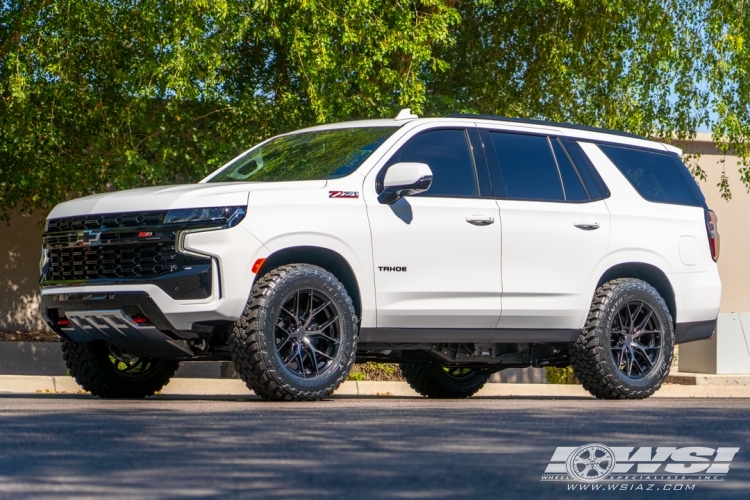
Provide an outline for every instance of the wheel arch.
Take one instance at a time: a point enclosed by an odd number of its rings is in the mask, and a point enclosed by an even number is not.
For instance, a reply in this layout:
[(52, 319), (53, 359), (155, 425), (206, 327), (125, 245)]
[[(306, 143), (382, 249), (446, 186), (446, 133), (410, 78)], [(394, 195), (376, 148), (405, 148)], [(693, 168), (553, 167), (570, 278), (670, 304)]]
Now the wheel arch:
[(335, 251), (326, 248), (313, 246), (298, 246), (284, 248), (274, 252), (267, 257), (256, 274), (253, 284), (261, 276), (271, 270), (284, 265), (295, 263), (315, 265), (325, 269), (335, 276), (344, 286), (351, 297), (357, 317), (361, 320), (362, 316), (362, 299), (358, 281), (352, 267), (344, 257)]
[(603, 273), (598, 282), (595, 289), (597, 289), (605, 283), (615, 279), (624, 278), (632, 278), (644, 281), (655, 288), (663, 298), (672, 317), (673, 323), (676, 324), (677, 320), (676, 297), (671, 283), (666, 274), (660, 269), (653, 265), (640, 262), (630, 262), (615, 265), (611, 267)]

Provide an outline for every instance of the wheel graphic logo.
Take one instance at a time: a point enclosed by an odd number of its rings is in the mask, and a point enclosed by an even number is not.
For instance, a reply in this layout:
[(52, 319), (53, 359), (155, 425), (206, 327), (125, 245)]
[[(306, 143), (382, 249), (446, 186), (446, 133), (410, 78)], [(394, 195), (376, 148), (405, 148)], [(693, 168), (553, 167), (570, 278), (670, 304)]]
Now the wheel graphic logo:
[(609, 476), (616, 464), (613, 451), (607, 446), (599, 444), (589, 444), (580, 447), (570, 454), (566, 463), (566, 468), (569, 475), (572, 479), (581, 481), (592, 482), (602, 480)]

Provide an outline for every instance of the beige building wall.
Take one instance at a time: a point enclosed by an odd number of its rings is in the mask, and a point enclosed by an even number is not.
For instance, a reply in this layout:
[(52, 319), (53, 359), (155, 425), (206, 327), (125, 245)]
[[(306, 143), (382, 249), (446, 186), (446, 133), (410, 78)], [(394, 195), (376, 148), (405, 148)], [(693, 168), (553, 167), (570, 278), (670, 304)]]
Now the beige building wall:
[[(750, 195), (739, 179), (737, 157), (720, 155), (712, 143), (708, 134), (699, 134), (697, 140), (679, 145), (687, 152), (701, 153), (699, 164), (707, 173), (707, 180), (699, 184), (707, 199), (709, 206), (718, 214), (721, 239), (721, 251), (719, 267), (723, 285), (722, 312), (750, 312), (750, 205)], [(45, 328), (38, 315), (39, 294), (38, 281), (38, 265), (40, 257), (42, 232), (39, 222), (44, 214), (38, 213), (28, 217), (15, 212), (11, 218), (10, 226), (0, 222), (0, 331), (37, 331)], [(721, 199), (717, 185), (723, 169), (728, 176), (733, 198), (729, 202)]]
[(30, 216), (24, 216), (17, 212), (11, 215), (10, 225), (0, 222), (0, 331), (39, 331), (46, 328), (38, 314), (39, 298), (39, 263), (41, 255), (42, 229), (40, 222), (45, 214), (37, 213)]
[[(709, 134), (698, 134), (697, 140), (684, 144), (676, 144), (687, 153), (701, 153), (698, 163), (707, 175), (707, 181), (699, 181), (699, 185), (707, 200), (707, 205), (718, 215), (718, 226), (721, 239), (720, 254), (718, 264), (723, 286), (721, 312), (750, 312), (750, 221), (750, 195), (745, 185), (741, 182), (738, 170), (740, 166), (735, 156), (723, 156), (715, 147)], [(732, 197), (729, 201), (722, 199), (717, 185), (720, 181), (722, 170), (728, 176)]]

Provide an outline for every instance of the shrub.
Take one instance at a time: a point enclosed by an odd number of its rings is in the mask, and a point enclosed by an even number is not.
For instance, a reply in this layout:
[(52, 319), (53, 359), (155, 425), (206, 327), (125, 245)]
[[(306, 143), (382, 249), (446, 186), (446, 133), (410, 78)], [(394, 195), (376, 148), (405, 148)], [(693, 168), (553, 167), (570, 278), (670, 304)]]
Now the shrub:
[(404, 381), (400, 368), (397, 364), (383, 363), (368, 362), (361, 364), (355, 364), (346, 380), (352, 381)]
[(545, 367), (545, 377), (548, 382), (552, 384), (579, 384), (579, 382), (573, 371), (572, 366), (562, 368), (554, 367)]

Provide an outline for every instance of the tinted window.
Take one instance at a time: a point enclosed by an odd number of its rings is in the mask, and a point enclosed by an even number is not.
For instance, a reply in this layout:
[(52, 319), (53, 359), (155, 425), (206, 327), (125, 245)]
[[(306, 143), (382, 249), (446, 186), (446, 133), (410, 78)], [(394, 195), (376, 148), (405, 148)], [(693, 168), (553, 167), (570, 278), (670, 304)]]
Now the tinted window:
[(507, 197), (518, 199), (561, 201), (565, 199), (557, 166), (546, 137), (506, 133), (491, 132), (490, 134), (502, 172)]
[(623, 147), (599, 144), (600, 148), (630, 182), (642, 197), (649, 201), (694, 206), (702, 206), (701, 200), (698, 199), (689, 182), (696, 183), (693, 179), (685, 175), (680, 169), (687, 169), (681, 164), (674, 161), (670, 154)]
[(574, 141), (570, 141), (564, 138), (558, 138), (573, 161), (582, 180), (589, 194), (590, 198), (605, 198), (610, 195), (609, 191), (603, 181), (583, 150), (578, 142)]
[(416, 196), (478, 196), (478, 189), (474, 165), (467, 135), (464, 130), (436, 130), (423, 133), (409, 140), (389, 161), (389, 165), (401, 162), (415, 162), (428, 164), (433, 173), (433, 181), (428, 191)]
[(556, 160), (557, 160), (565, 191), (565, 198), (569, 201), (586, 201), (588, 197), (584, 188), (580, 177), (577, 171), (571, 162), (567, 154), (559, 142), (556, 138), (551, 138), (550, 141), (552, 145)]

